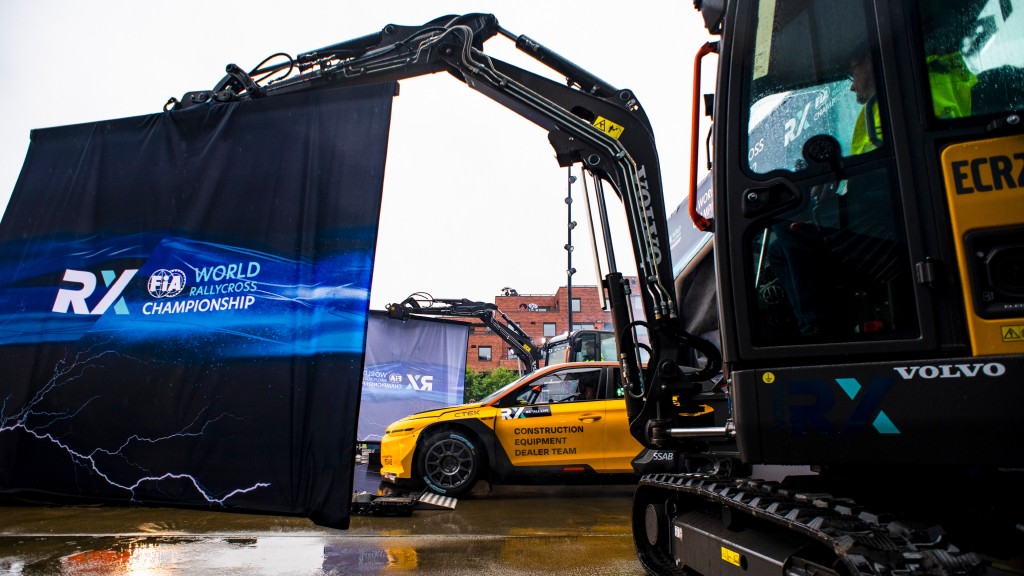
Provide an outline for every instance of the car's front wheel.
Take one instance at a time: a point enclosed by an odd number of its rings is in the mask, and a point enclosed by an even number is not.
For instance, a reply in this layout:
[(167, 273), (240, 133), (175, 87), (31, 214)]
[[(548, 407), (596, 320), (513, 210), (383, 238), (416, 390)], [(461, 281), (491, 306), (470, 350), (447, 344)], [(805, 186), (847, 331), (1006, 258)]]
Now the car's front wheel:
[(480, 473), (481, 465), (480, 451), (466, 435), (450, 430), (443, 430), (428, 437), (422, 444), (418, 455), (419, 471), (429, 489), (447, 496), (459, 496), (469, 491), (475, 483)]

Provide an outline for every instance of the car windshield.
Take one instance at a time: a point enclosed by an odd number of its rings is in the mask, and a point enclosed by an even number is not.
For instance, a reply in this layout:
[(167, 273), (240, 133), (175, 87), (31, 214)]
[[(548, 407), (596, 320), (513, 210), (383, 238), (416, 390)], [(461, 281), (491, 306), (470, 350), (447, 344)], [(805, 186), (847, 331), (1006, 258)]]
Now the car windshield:
[(527, 374), (509, 383), (481, 399), (480, 402), (484, 404), (488, 404), (501, 397), (508, 391), (516, 387), (533, 373)]

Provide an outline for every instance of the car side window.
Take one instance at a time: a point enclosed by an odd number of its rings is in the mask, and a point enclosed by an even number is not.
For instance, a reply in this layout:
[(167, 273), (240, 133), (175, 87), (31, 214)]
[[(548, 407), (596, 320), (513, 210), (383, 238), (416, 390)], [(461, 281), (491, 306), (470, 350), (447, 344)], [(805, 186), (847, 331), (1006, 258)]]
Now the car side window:
[(600, 389), (600, 369), (571, 369), (550, 374), (525, 386), (514, 397), (514, 405), (537, 405), (570, 402), (582, 402), (603, 399), (603, 395)]
[(588, 401), (604, 399), (603, 391), (600, 385), (600, 370), (576, 371), (577, 379), (577, 396), (575, 401)]
[(625, 398), (625, 392), (621, 380), (621, 370), (617, 367), (611, 371), (611, 379), (607, 386), (611, 390), (610, 399), (620, 400)]

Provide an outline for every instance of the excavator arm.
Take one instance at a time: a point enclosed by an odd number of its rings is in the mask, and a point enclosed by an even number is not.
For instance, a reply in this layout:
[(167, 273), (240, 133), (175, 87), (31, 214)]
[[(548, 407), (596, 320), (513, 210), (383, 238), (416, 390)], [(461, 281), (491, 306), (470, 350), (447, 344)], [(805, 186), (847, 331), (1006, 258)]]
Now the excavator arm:
[[(695, 412), (700, 409), (694, 398), (702, 390), (702, 382), (718, 373), (720, 362), (717, 347), (682, 330), (677, 312), (659, 160), (651, 124), (632, 91), (616, 88), (527, 37), (515, 35), (500, 27), (492, 14), (441, 17), (418, 27), (389, 25), (377, 33), (309, 52), (273, 65), (262, 65), (247, 74), (234, 64), (227, 67), (227, 75), (213, 89), (186, 93), (182, 100), (169, 100), (167, 108), (178, 109), (217, 102), (270, 97), (280, 93), (391, 81), (444, 71), (546, 130), (560, 167), (580, 163), (593, 177), (609, 272), (604, 280), (613, 321), (632, 434), (648, 446), (663, 446), (667, 444), (673, 403)], [(616, 266), (609, 230), (602, 181), (610, 184), (625, 208), (646, 318), (641, 323), (630, 317), (629, 286)], [(499, 34), (514, 42), (519, 49), (565, 77), (565, 83), (559, 83), (491, 57), (483, 52), (483, 43)], [(633, 329), (640, 323), (646, 324), (650, 342), (650, 360), (643, 366)], [(708, 359), (701, 369), (686, 367), (696, 352)]]
[(406, 320), (412, 317), (440, 316), (445, 317), (477, 318), (488, 328), (511, 346), (517, 356), (526, 367), (526, 373), (530, 373), (538, 369), (541, 356), (540, 351), (534, 344), (532, 339), (510, 318), (493, 304), (465, 299), (436, 299), (426, 293), (414, 293), (400, 303), (387, 305), (387, 317), (400, 320)]
[(497, 34), (497, 23), (493, 16), (484, 14), (471, 14), (463, 16), (443, 16), (420, 26), (387, 25), (381, 31), (300, 54), (294, 58), (284, 53), (275, 54), (248, 73), (234, 64), (227, 64), (225, 77), (211, 89), (186, 92), (180, 100), (173, 98), (168, 101), (166, 109), (178, 110), (212, 102), (228, 102), (243, 99), (256, 99), (293, 92), (329, 87), (352, 86), (395, 81), (445, 71), (461, 78), (458, 68), (448, 64), (459, 59), (455, 51), (482, 47), (483, 42)]

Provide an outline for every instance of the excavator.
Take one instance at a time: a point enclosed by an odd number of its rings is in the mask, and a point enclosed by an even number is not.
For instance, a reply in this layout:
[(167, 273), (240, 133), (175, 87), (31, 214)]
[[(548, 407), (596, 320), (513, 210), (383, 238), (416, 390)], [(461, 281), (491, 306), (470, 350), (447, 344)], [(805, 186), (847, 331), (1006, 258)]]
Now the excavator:
[[(1024, 441), (1015, 423), (1024, 404), (1024, 113), (1024, 0), (695, 0), (710, 38), (693, 58), (694, 93), (678, 107), (692, 112), (691, 189), (687, 209), (697, 229), (712, 237), (675, 278), (672, 271), (661, 175), (653, 128), (636, 94), (609, 83), (528, 37), (510, 33), (490, 14), (447, 15), (420, 26), (387, 25), (382, 31), (245, 71), (232, 64), (214, 89), (191, 92), (167, 104), (172, 109), (408, 78), (442, 71), (545, 129), (559, 166), (581, 165), (594, 184), (588, 189), (606, 244), (601, 283), (611, 311), (632, 436), (648, 447), (674, 453), (678, 471), (642, 476), (634, 495), (632, 526), (638, 558), (649, 574), (868, 575), (1021, 574), (1024, 545)], [(625, 210), (645, 319), (630, 317), (630, 292), (612, 252), (606, 211), (616, 198)], [(486, 55), (483, 43), (500, 35), (565, 80), (552, 80)], [(711, 193), (696, 197), (698, 151), (706, 147)], [(702, 97), (702, 70), (716, 60), (715, 94)], [(642, 324), (650, 341), (642, 350), (631, 334)], [(699, 130), (711, 118), (706, 140)]]
[(602, 360), (616, 357), (614, 332), (609, 330), (581, 329), (571, 332), (567, 332), (551, 338), (544, 343), (542, 353), (546, 366), (568, 362)]
[(477, 318), (484, 325), (509, 345), (521, 364), (523, 375), (531, 373), (540, 366), (541, 355), (540, 348), (535, 345), (531, 337), (515, 322), (493, 304), (465, 299), (438, 299), (424, 292), (416, 292), (399, 303), (386, 305), (386, 313), (389, 318), (403, 320), (413, 317), (424, 317), (437, 316), (459, 318)]

